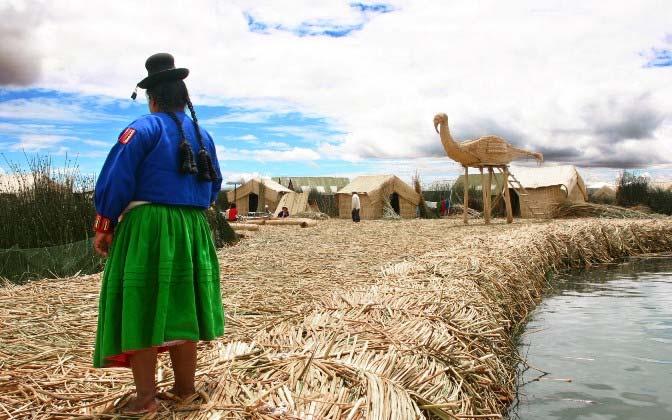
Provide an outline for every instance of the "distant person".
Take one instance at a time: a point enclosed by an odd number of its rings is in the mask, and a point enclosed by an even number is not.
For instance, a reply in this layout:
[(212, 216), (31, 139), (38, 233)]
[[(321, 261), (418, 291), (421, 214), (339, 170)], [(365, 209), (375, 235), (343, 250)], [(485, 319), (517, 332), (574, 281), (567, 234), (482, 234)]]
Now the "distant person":
[(353, 191), (351, 207), (352, 207), (352, 218), (353, 222), (357, 223), (360, 222), (360, 212), (361, 206), (360, 199), (357, 193)]
[(288, 208), (289, 207), (283, 206), (281, 210), (278, 214), (277, 217), (280, 218), (287, 218), (289, 217), (289, 213)]
[(226, 217), (228, 221), (236, 221), (238, 216), (237, 207), (236, 208), (236, 203), (231, 203), (229, 210), (227, 210), (227, 214)]
[[(157, 352), (169, 351), (175, 381), (170, 392), (180, 398), (188, 398), (196, 393), (194, 380), (197, 362), (197, 344), (199, 340), (214, 340), (224, 333), (224, 318), (220, 288), (219, 262), (205, 212), (216, 200), (222, 181), (214, 143), (209, 133), (200, 127), (184, 81), (189, 69), (175, 68), (173, 55), (161, 53), (150, 56), (144, 63), (149, 75), (137, 84), (146, 91), (150, 113), (138, 118), (122, 131), (107, 157), (97, 181), (94, 198), (97, 215), (93, 226), (95, 233), (93, 247), (98, 254), (108, 257), (102, 277), (93, 365), (97, 368), (126, 367), (132, 370), (136, 395), (121, 408), (123, 416), (137, 416), (158, 411), (156, 381)], [(188, 106), (191, 118), (184, 113)]]

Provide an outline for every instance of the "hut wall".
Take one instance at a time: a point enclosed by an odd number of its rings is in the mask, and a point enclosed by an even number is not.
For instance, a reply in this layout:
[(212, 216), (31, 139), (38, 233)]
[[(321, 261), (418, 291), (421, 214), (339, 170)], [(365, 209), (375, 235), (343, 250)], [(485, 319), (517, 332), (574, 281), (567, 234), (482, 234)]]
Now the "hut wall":
[[(382, 205), (379, 203), (372, 203), (370, 197), (364, 194), (359, 194), (361, 208), (360, 213), (360, 219), (365, 220), (380, 219), (382, 216)], [(348, 194), (339, 194), (338, 198), (339, 218), (346, 219), (351, 218), (352, 204), (352, 196)]]
[[(361, 204), (360, 217), (363, 220), (372, 220), (381, 219), (383, 214), (383, 202), (381, 201), (372, 202), (369, 196), (361, 194), (359, 195)], [(339, 218), (346, 219), (351, 218), (351, 195), (343, 194), (339, 194), (338, 198)], [(411, 219), (416, 217), (416, 205), (400, 196), (399, 200), (401, 217), (407, 219)]]
[(580, 189), (577, 184), (570, 192), (568, 199), (574, 202), (584, 202), (586, 201)]
[(351, 217), (351, 196), (346, 194), (337, 194), (337, 201), (339, 218), (346, 219)]
[[(249, 209), (249, 194), (242, 197), (238, 196), (236, 201), (236, 205), (239, 215), (247, 215), (248, 212), (256, 212), (258, 209)], [(273, 212), (276, 208), (279, 202), (266, 199), (262, 204), (268, 205), (269, 211)]]
[(550, 186), (541, 188), (527, 189), (526, 190), (529, 195), (520, 197), (520, 212), (522, 218), (538, 218), (543, 217), (532, 214), (532, 209), (536, 212), (543, 212), (546, 218), (550, 217), (551, 212), (556, 204), (565, 200), (566, 198), (566, 192), (558, 186)]
[(362, 220), (371, 220), (378, 219), (382, 218), (382, 205), (380, 201), (372, 202), (371, 197), (364, 195), (360, 197), (361, 207), (360, 216)]
[(248, 198), (248, 194), (243, 197), (237, 196), (236, 203), (237, 210), (239, 215), (243, 215), (247, 214), (249, 210), (248, 207), (249, 202)]
[(412, 203), (401, 197), (400, 197), (399, 201), (400, 205), (400, 216), (405, 219), (412, 219), (416, 217), (416, 210), (417, 206)]

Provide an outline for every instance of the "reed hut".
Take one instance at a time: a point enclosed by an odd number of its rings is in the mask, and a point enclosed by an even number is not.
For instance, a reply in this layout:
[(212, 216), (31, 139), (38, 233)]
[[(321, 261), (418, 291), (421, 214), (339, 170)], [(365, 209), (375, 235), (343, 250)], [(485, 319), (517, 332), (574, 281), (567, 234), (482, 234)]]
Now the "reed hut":
[[(532, 167), (521, 167), (511, 166), (510, 172), (523, 188), (511, 188), (510, 192), (517, 193), (520, 218), (550, 218), (557, 204), (565, 201), (578, 202), (586, 202), (588, 198), (587, 190), (584, 182), (576, 167), (572, 165), (562, 165), (560, 166)], [(514, 183), (511, 187), (519, 185)]]
[(285, 187), (270, 179), (252, 178), (234, 190), (227, 191), (227, 198), (229, 203), (235, 203), (239, 214), (243, 215), (252, 212), (263, 211), (267, 204), (269, 211), (273, 211), (277, 206), (284, 194), (293, 192)]
[(337, 193), (338, 208), (340, 218), (351, 218), (351, 201), (352, 193), (356, 192), (360, 197), (361, 207), (360, 215), (361, 219), (379, 219), (383, 217), (383, 211), (387, 201), (396, 213), (403, 218), (416, 218), (416, 210), (420, 200), (419, 194), (409, 185), (394, 175), (375, 175), (371, 176), (361, 176), (356, 178)]
[(599, 188), (588, 188), (589, 201), (596, 203), (603, 204), (614, 204), (616, 201), (616, 189), (607, 185), (604, 185)]
[(315, 191), (321, 194), (334, 194), (347, 185), (351, 181), (347, 178), (343, 177), (274, 177), (273, 179), (288, 189), (298, 192), (308, 192)]

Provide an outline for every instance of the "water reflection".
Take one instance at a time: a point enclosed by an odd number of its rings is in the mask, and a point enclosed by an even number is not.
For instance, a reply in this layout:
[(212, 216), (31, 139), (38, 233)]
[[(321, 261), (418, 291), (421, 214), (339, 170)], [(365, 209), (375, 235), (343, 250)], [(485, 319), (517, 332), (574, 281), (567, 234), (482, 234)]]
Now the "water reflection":
[(529, 369), (523, 373), (518, 404), (511, 409), (510, 417), (522, 419), (672, 419), (672, 295), (672, 258), (665, 259), (635, 260), (622, 265), (594, 268), (587, 271), (563, 275), (553, 282), (555, 287), (536, 310), (521, 339), (520, 351), (531, 365), (550, 373), (540, 378), (540, 372)]

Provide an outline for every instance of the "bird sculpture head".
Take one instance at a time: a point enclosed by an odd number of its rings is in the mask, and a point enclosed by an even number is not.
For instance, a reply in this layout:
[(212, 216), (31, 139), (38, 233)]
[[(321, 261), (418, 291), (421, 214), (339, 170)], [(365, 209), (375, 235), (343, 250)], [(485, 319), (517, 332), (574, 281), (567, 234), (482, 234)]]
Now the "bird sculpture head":
[(439, 134), (439, 132), (438, 128), (439, 124), (447, 124), (448, 122), (448, 116), (444, 113), (440, 113), (436, 114), (433, 121), (435, 129)]

